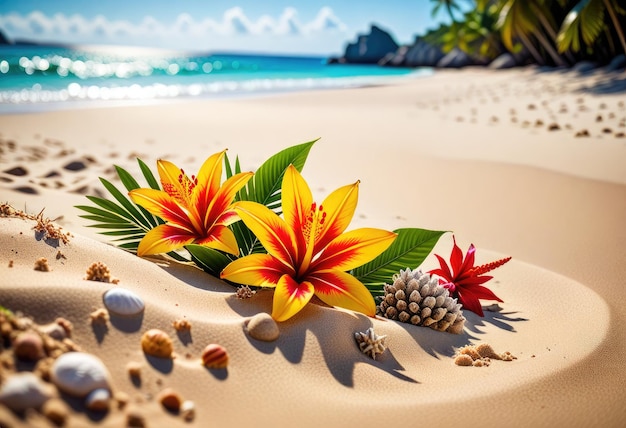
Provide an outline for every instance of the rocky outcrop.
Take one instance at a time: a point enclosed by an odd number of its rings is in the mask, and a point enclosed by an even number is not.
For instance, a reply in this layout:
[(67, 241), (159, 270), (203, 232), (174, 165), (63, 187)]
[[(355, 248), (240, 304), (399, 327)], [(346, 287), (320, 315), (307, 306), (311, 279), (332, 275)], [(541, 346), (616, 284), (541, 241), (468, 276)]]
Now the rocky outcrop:
[(11, 39), (10, 41), (0, 29), (0, 45), (8, 45), (12, 44)]
[(442, 68), (460, 68), (476, 64), (476, 62), (466, 53), (458, 48), (454, 48), (448, 53), (437, 63), (437, 67)]
[(419, 37), (416, 37), (415, 42), (411, 45), (399, 47), (397, 51), (393, 54), (389, 54), (380, 61), (379, 64), (383, 65), (413, 67), (434, 67), (445, 56), (441, 49), (426, 42)]
[(514, 67), (518, 65), (516, 58), (512, 54), (508, 53), (504, 53), (499, 56), (495, 59), (489, 64), (489, 68), (496, 69), (505, 69)]
[(383, 30), (376, 25), (372, 25), (369, 34), (358, 35), (356, 43), (349, 43), (346, 47), (343, 57), (332, 59), (329, 62), (365, 64), (376, 64), (387, 55), (391, 53), (395, 53), (398, 49), (398, 45), (389, 33)]

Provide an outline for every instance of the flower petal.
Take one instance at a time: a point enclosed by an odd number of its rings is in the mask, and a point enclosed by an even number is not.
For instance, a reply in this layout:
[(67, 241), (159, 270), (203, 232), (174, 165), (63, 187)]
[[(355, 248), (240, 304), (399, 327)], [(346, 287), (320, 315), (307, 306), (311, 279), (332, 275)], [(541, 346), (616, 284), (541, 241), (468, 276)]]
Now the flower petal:
[(398, 235), (394, 233), (382, 229), (366, 228), (362, 228), (347, 232), (342, 234), (329, 243), (320, 256), (311, 266), (311, 270), (320, 270), (335, 269), (341, 271), (346, 271), (362, 265), (372, 260), (388, 248)]
[(193, 184), (182, 170), (170, 161), (158, 159), (157, 164), (157, 169), (163, 189), (166, 193), (183, 206), (189, 207), (191, 191)]
[(315, 295), (328, 305), (340, 307), (363, 313), (369, 316), (375, 316), (376, 312), (376, 304), (371, 294), (364, 285), (353, 276), (345, 272), (334, 270), (318, 271), (310, 275), (307, 279), (312, 283), (315, 288)]
[(217, 222), (226, 225), (234, 223), (239, 218), (234, 211), (228, 209), (231, 205), (237, 193), (247, 182), (253, 175), (252, 171), (247, 173), (240, 173), (233, 176), (226, 180), (218, 190), (210, 204), (208, 209), (205, 214), (204, 221), (205, 227), (209, 227)]
[(451, 268), (453, 275), (453, 277), (457, 277), (461, 271), (461, 269), (463, 262), (463, 253), (456, 243), (455, 238), (453, 234), (453, 248), (451, 253), (450, 262)]
[(226, 226), (221, 225), (217, 225), (210, 228), (208, 236), (204, 238), (195, 240), (197, 244), (206, 246), (238, 256), (239, 254), (239, 249), (237, 241), (233, 231)]
[(454, 279), (449, 267), (444, 259), (440, 255), (435, 254), (435, 256), (438, 260), (440, 265), (440, 269), (435, 269), (428, 271), (429, 274), (433, 274), (438, 276), (444, 279), (448, 282), (452, 282)]
[(290, 275), (283, 275), (276, 286), (274, 293), (272, 313), (272, 318), (279, 322), (284, 321), (290, 318), (300, 311), (310, 300), (314, 294), (314, 287), (310, 282), (304, 281), (301, 283), (296, 282)]
[(137, 255), (141, 256), (165, 253), (178, 249), (194, 241), (196, 237), (192, 232), (170, 224), (167, 224), (158, 226), (146, 233), (139, 245), (137, 251)]
[(312, 194), (308, 185), (296, 168), (292, 164), (286, 169), (282, 184), (282, 205), (283, 215), (289, 229), (295, 232), (294, 237), (298, 253), (294, 259), (298, 259), (299, 255), (305, 253), (306, 243), (303, 234), (301, 233), (310, 214), (313, 201)]
[(358, 190), (359, 180), (355, 184), (343, 186), (331, 193), (318, 208), (327, 214), (317, 234), (313, 255), (317, 253), (328, 245), (328, 243), (345, 231), (353, 217), (356, 207), (358, 199)]
[(225, 154), (225, 150), (211, 156), (205, 160), (198, 173), (197, 182), (198, 183), (193, 194), (193, 204), (198, 207), (198, 211), (201, 213), (206, 213), (209, 209), (211, 203), (220, 188), (222, 173), (222, 161)]
[(255, 202), (245, 201), (234, 203), (234, 208), (246, 225), (254, 234), (264, 246), (268, 253), (280, 260), (286, 266), (293, 269), (295, 265), (295, 251), (292, 235), (283, 219), (264, 205)]
[(129, 197), (137, 204), (141, 206), (156, 216), (160, 217), (168, 222), (173, 223), (181, 227), (188, 229), (191, 233), (195, 231), (202, 230), (201, 225), (197, 219), (177, 202), (172, 196), (165, 192), (153, 189), (145, 188), (130, 190)]
[(274, 287), (282, 276), (286, 274), (292, 275), (296, 272), (292, 270), (286, 269), (284, 264), (269, 254), (253, 254), (238, 259), (232, 262), (224, 268), (220, 275), (222, 279), (241, 284), (268, 287)]

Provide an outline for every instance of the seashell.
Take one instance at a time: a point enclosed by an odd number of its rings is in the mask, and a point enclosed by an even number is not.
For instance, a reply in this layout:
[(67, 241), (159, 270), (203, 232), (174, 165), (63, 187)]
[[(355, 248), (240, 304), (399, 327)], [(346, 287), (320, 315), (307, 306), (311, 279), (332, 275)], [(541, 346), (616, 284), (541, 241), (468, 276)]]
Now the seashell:
[(14, 354), (17, 358), (23, 361), (37, 361), (45, 356), (44, 351), (44, 346), (42, 338), (37, 334), (33, 332), (23, 332), (18, 335), (13, 342)]
[(111, 394), (109, 390), (105, 388), (97, 388), (90, 392), (87, 396), (85, 400), (85, 405), (89, 410), (99, 412), (103, 412), (108, 410), (110, 406)]
[(144, 352), (145, 353), (152, 356), (162, 358), (171, 358), (173, 351), (173, 344), (171, 339), (168, 334), (161, 330), (157, 329), (151, 329), (144, 333), (141, 339), (141, 345)]
[(166, 388), (159, 393), (157, 397), (157, 401), (160, 402), (163, 407), (168, 410), (176, 413), (180, 410), (183, 400), (180, 394), (171, 388)]
[(4, 383), (0, 392), (0, 402), (8, 407), (13, 411), (20, 412), (30, 408), (39, 408), (50, 398), (51, 392), (46, 384), (44, 384), (35, 374), (28, 372), (23, 372), (8, 377)]
[(246, 327), (249, 335), (255, 339), (267, 342), (275, 341), (279, 336), (280, 332), (277, 324), (269, 314), (263, 312), (255, 315), (251, 319), (247, 321)]
[(386, 349), (385, 341), (386, 335), (379, 336), (375, 334), (373, 327), (369, 327), (365, 332), (355, 332), (355, 338), (360, 349), (364, 354), (368, 355), (373, 359), (375, 359), (377, 354), (382, 354)]
[(180, 408), (180, 412), (182, 416), (182, 417), (185, 421), (190, 422), (195, 418), (195, 403), (190, 400), (186, 400), (181, 404)]
[(50, 373), (51, 381), (61, 390), (71, 395), (82, 397), (99, 388), (109, 388), (108, 384), (109, 374), (107, 369), (99, 358), (93, 355), (81, 352), (68, 352), (58, 357), (51, 368)]
[(229, 358), (228, 354), (225, 348), (220, 345), (216, 344), (208, 344), (202, 352), (202, 364), (208, 368), (216, 368), (214, 369), (226, 368), (228, 364)]
[(143, 300), (138, 295), (131, 291), (120, 287), (114, 287), (105, 292), (103, 299), (105, 307), (111, 312), (123, 316), (133, 316), (143, 312), (145, 306)]

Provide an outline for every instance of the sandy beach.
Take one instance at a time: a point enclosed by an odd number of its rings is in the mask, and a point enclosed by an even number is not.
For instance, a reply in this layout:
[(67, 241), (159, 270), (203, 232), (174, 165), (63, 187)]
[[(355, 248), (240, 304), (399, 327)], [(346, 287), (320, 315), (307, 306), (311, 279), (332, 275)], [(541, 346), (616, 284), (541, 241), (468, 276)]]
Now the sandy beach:
[[(480, 68), (438, 71), (433, 76), (407, 79), (385, 86), (303, 92), (244, 99), (188, 100), (143, 106), (71, 109), (0, 117), (0, 201), (34, 216), (41, 211), (71, 235), (67, 244), (37, 239), (33, 220), (11, 216), (0, 219), (0, 306), (31, 316), (36, 324), (47, 325), (60, 317), (72, 322), (71, 340), (83, 350), (99, 357), (109, 370), (113, 400), (107, 413), (86, 411), (80, 401), (54, 392), (53, 399), (68, 415), (64, 426), (126, 426), (130, 412), (142, 417), (147, 427), (206, 426), (416, 426), (420, 424), (502, 426), (622, 426), (626, 421), (623, 401), (626, 307), (626, 263), (626, 93), (624, 73), (544, 71), (531, 67), (497, 71)], [(452, 231), (461, 249), (476, 245), (477, 265), (511, 255), (512, 261), (494, 271), (490, 287), (503, 300), (501, 312), (486, 312), (484, 319), (468, 312), (464, 334), (455, 335), (314, 304), (279, 326), (280, 337), (271, 343), (255, 340), (246, 333), (245, 322), (258, 313), (271, 313), (272, 290), (259, 291), (251, 299), (236, 299), (233, 287), (190, 266), (156, 258), (143, 259), (112, 246), (74, 207), (88, 202), (84, 195), (107, 196), (99, 177), (118, 183), (113, 165), (119, 165), (140, 178), (137, 156), (153, 168), (157, 159), (167, 159), (189, 171), (196, 171), (209, 155), (227, 148), (229, 156), (240, 158), (242, 171), (255, 170), (265, 159), (284, 148), (317, 138), (302, 173), (319, 200), (336, 188), (360, 180), (359, 202), (351, 227), (416, 228)], [(104, 262), (119, 284), (143, 297), (147, 309), (136, 323), (112, 319), (103, 329), (90, 323), (90, 314), (102, 306), (102, 294), (114, 284), (85, 280), (87, 268), (94, 262)], [(453, 360), (459, 347), (484, 343), (516, 357), (513, 361), (493, 361), (486, 367), (459, 367)], [(145, 356), (140, 345), (142, 333), (154, 327), (172, 336), (176, 358), (166, 363)], [(39, 410), (17, 415), (0, 404), (0, 427), (53, 426)], [(360, 352), (353, 335), (371, 328), (387, 338), (387, 350), (374, 360)], [(163, 409), (156, 397), (168, 387), (196, 405), (193, 420)], [(201, 351), (209, 342), (225, 346), (230, 357), (227, 369), (206, 369), (200, 362)], [(445, 234), (432, 252), (448, 257), (452, 246), (452, 233)], [(191, 332), (182, 334), (171, 326), (179, 318), (192, 322)], [(0, 382), (6, 382), (16, 368), (4, 359)], [(33, 270), (36, 259), (47, 258), (50, 272)], [(128, 364), (140, 366), (140, 381), (129, 375)], [(438, 266), (432, 253), (422, 265), (427, 270)]]

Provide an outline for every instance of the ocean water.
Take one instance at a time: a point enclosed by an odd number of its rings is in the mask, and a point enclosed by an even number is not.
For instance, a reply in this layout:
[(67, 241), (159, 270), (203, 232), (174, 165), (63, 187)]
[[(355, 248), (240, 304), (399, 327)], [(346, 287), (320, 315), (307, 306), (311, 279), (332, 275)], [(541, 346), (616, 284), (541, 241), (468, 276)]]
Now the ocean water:
[(155, 102), (192, 97), (254, 96), (279, 92), (326, 88), (342, 88), (386, 83), (395, 79), (411, 78), (432, 73), (427, 69), (408, 69), (362, 65), (327, 64), (324, 57), (296, 57), (234, 54), (203, 54), (119, 47), (58, 47), (22, 45), (18, 46), (0, 46), (0, 113), (6, 113), (89, 106)]

